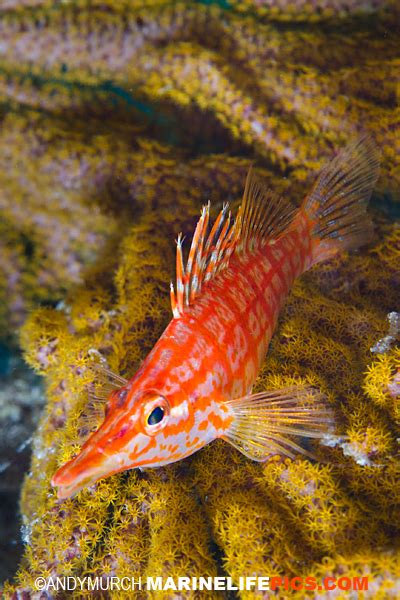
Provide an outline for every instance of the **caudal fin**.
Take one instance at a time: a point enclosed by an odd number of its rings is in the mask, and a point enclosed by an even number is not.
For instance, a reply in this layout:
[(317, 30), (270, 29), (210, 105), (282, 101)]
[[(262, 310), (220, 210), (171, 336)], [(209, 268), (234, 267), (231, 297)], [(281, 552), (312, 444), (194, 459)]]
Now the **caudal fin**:
[(379, 175), (380, 155), (379, 151), (372, 139), (365, 135), (350, 143), (329, 163), (324, 167), (316, 181), (311, 192), (306, 198), (302, 207), (302, 213), (306, 218), (312, 230), (313, 250), (313, 264), (331, 257), (341, 250), (355, 248), (371, 240), (373, 229), (372, 222), (366, 210), (369, 199)]

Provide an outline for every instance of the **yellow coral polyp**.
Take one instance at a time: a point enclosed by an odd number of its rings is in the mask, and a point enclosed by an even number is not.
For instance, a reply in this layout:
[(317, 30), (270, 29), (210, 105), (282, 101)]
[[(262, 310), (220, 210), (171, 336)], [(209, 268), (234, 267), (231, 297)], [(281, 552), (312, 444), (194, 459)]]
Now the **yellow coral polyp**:
[(400, 411), (398, 399), (400, 395), (400, 390), (397, 383), (399, 379), (398, 375), (400, 368), (400, 352), (399, 348), (394, 348), (385, 353), (378, 355), (368, 367), (365, 379), (364, 388), (365, 392), (378, 407), (386, 410), (397, 424), (400, 425)]

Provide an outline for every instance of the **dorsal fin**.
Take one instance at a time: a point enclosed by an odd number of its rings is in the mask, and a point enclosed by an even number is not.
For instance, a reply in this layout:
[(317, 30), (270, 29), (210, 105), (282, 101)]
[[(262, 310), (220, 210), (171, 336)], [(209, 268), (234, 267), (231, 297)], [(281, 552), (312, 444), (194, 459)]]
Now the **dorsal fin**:
[(185, 307), (190, 305), (200, 293), (203, 285), (229, 266), (229, 260), (234, 252), (239, 253), (253, 252), (262, 244), (273, 239), (278, 239), (287, 229), (297, 210), (290, 202), (266, 188), (250, 168), (247, 176), (242, 203), (234, 220), (225, 203), (207, 237), (210, 204), (203, 206), (193, 237), (186, 266), (184, 265), (182, 249), (182, 234), (179, 234), (177, 241), (176, 268), (176, 291), (172, 283), (170, 290), (172, 310), (175, 318), (182, 315)]
[(240, 221), (240, 240), (238, 246), (238, 251), (252, 250), (255, 243), (278, 239), (287, 229), (298, 209), (291, 202), (267, 188), (254, 172), (251, 167), (247, 176), (246, 181), (242, 205), (241, 205), (236, 219)]

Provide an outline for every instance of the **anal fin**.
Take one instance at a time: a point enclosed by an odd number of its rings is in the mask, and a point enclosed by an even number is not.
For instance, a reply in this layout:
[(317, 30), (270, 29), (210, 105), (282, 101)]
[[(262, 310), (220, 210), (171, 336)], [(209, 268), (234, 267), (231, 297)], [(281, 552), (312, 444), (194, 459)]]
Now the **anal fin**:
[(334, 423), (333, 414), (327, 405), (325, 396), (311, 387), (291, 387), (259, 393), (228, 401), (227, 405), (232, 412), (233, 420), (224, 438), (250, 459), (262, 462), (277, 454), (294, 458), (297, 454), (301, 454), (312, 457), (310, 453), (297, 443), (294, 438), (321, 438), (332, 432)]

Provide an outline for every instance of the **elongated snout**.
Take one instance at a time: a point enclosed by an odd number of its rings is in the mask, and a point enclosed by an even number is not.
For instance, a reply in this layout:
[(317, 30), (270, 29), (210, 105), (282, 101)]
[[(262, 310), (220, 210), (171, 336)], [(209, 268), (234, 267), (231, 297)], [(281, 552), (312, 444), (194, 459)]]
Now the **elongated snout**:
[(51, 485), (58, 488), (57, 494), (59, 499), (64, 499), (73, 496), (84, 487), (93, 484), (99, 479), (125, 468), (124, 464), (118, 469), (118, 461), (114, 457), (106, 456), (99, 447), (91, 445), (81, 450), (79, 454), (64, 465), (55, 473), (51, 481)]
[(58, 488), (58, 498), (63, 499), (73, 496), (84, 487), (91, 485), (103, 477), (107, 477), (120, 471), (135, 467), (137, 456), (146, 449), (150, 442), (150, 438), (137, 430), (135, 426), (136, 420), (131, 418), (127, 419), (121, 414), (109, 416), (95, 433), (86, 441), (78, 455), (61, 467), (54, 475), (51, 481), (51, 485)]

